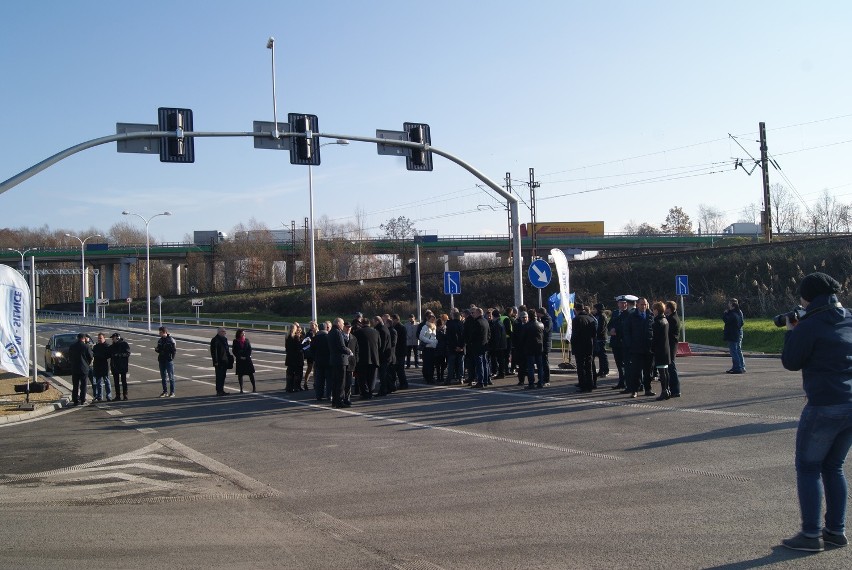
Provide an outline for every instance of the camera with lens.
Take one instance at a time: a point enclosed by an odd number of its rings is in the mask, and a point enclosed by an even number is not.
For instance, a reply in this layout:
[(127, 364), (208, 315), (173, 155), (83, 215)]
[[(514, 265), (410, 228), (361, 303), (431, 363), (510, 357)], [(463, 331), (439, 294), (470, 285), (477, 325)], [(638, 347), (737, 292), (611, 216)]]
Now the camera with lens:
[(772, 320), (776, 327), (785, 327), (787, 323), (787, 318), (791, 323), (795, 323), (805, 315), (806, 311), (801, 305), (797, 305), (792, 311), (776, 315)]

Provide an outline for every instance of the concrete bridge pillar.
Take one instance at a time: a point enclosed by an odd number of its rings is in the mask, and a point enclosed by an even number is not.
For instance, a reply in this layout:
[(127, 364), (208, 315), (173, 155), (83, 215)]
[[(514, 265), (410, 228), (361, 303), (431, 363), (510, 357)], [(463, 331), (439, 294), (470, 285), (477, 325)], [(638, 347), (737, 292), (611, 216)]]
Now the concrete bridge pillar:
[(120, 262), (119, 293), (119, 298), (126, 298), (130, 297), (130, 267), (136, 262), (136, 258), (122, 258)]
[(115, 299), (115, 277), (114, 272), (115, 268), (115, 264), (106, 264), (101, 267), (102, 288), (101, 289), (105, 298), (110, 299)]
[(171, 267), (173, 288), (172, 290), (173, 294), (178, 295), (182, 295), (182, 281), (181, 276), (184, 265), (181, 263), (173, 263)]

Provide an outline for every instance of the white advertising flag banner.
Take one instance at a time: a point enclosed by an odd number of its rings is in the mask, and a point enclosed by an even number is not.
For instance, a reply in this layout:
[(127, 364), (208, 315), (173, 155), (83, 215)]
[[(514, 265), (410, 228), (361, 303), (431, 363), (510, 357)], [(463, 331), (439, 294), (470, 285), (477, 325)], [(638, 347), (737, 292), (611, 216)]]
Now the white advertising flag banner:
[(30, 351), (30, 295), (29, 286), (19, 272), (8, 266), (0, 264), (0, 332), (0, 369), (28, 378), (30, 371), (29, 355)]
[(570, 291), (569, 286), (569, 270), (567, 258), (561, 249), (553, 248), (550, 252), (555, 264), (559, 284), (561, 303), (561, 311), (564, 316), (567, 327), (565, 340), (570, 340), (572, 330), (571, 313), (569, 303), (569, 295)]

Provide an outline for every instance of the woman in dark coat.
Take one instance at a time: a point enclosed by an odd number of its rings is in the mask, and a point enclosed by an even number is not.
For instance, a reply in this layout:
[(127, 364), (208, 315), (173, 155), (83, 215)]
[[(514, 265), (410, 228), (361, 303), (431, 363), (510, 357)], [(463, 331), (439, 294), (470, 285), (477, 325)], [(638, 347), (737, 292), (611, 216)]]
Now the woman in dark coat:
[(662, 302), (658, 301), (653, 304), (652, 309), (654, 316), (652, 326), (652, 336), (651, 345), (654, 358), (655, 367), (658, 373), (662, 388), (661, 393), (656, 399), (658, 400), (668, 400), (671, 396), (671, 392), (669, 384), (669, 379), (668, 366), (671, 361), (671, 356), (669, 338), (669, 325), (665, 313), (665, 306)]
[(302, 329), (298, 322), (293, 324), (285, 340), (285, 364), (287, 369), (286, 388), (286, 392), (296, 392), (302, 389), (301, 384), (303, 375), (304, 359), (304, 355), (302, 347), (302, 342), (304, 338)]
[(243, 376), (247, 375), (251, 381), (252, 387), (252, 392), (256, 392), (256, 385), (254, 376), (255, 370), (251, 357), (252, 347), (243, 329), (237, 329), (232, 344), (232, 352), (235, 359), (235, 372), (238, 378), (240, 393), (244, 393), (243, 386)]

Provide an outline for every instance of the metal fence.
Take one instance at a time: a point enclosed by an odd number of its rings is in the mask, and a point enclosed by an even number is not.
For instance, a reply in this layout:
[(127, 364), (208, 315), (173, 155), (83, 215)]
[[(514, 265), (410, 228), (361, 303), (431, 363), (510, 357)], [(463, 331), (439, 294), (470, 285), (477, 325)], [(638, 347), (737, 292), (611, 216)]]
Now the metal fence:
[[(152, 328), (157, 328), (162, 324), (170, 324), (196, 326), (240, 328), (259, 331), (271, 331), (289, 333), (292, 323), (244, 319), (201, 318), (182, 316), (173, 316), (163, 315), (161, 320), (159, 317), (152, 321)], [(93, 327), (124, 329), (147, 327), (147, 318), (143, 316), (124, 316), (110, 315), (106, 317), (83, 316), (79, 313), (38, 311), (36, 317), (40, 320), (65, 323)]]

